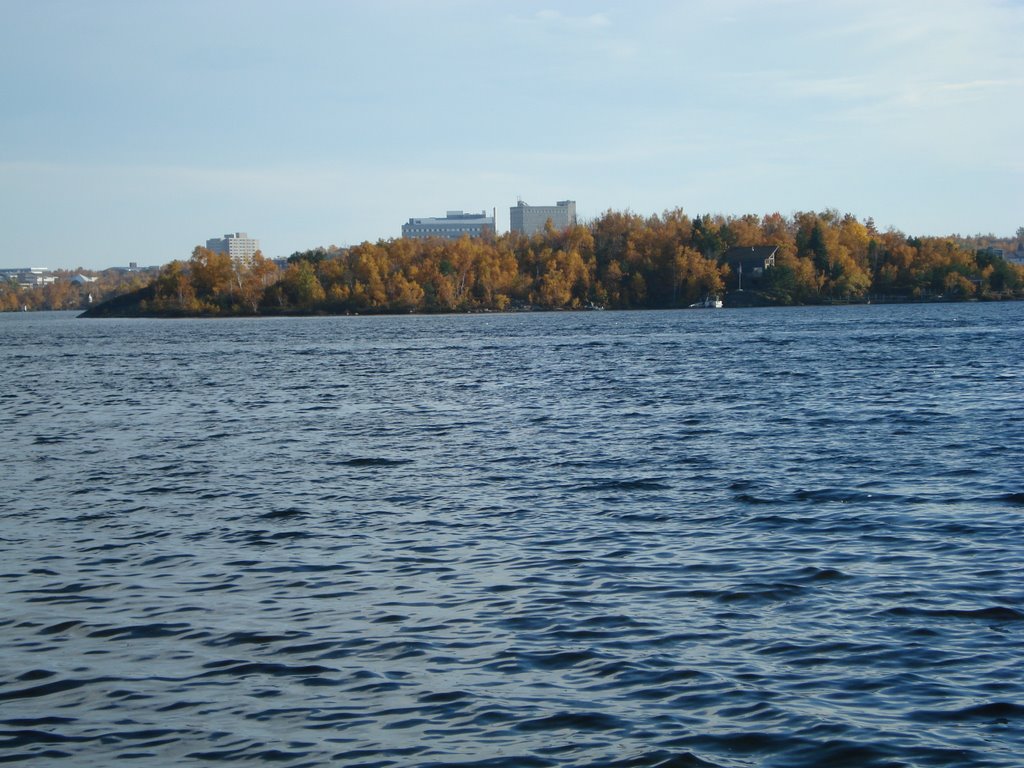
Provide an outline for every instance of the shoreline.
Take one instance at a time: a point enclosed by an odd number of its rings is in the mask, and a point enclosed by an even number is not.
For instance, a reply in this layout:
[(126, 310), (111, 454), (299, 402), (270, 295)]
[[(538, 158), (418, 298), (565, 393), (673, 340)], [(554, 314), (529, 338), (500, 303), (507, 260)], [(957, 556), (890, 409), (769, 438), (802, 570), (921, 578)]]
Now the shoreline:
[(509, 315), (514, 314), (652, 311), (708, 311), (762, 309), (783, 309), (885, 305), (999, 303), (1024, 301), (1024, 296), (1000, 296), (953, 298), (943, 296), (929, 297), (872, 296), (861, 299), (835, 299), (813, 303), (789, 303), (773, 302), (761, 296), (750, 302), (736, 302), (734, 294), (726, 294), (724, 307), (715, 309), (680, 306), (619, 307), (613, 308), (596, 306), (571, 308), (548, 308), (532, 305), (501, 309), (481, 308), (441, 311), (341, 311), (287, 309), (254, 313), (230, 312), (204, 313), (137, 311), (103, 311), (103, 305), (80, 312), (75, 319), (231, 319), (246, 318), (416, 316), (474, 315), (481, 314)]

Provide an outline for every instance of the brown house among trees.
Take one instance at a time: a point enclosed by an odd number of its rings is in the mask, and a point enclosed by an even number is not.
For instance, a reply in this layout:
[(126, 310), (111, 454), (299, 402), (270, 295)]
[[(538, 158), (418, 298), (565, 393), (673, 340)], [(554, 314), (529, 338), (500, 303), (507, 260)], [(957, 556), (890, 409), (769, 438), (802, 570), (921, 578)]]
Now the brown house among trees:
[(735, 246), (728, 249), (721, 257), (721, 262), (729, 266), (732, 275), (736, 280), (736, 287), (742, 290), (745, 281), (749, 289), (758, 284), (768, 268), (775, 266), (775, 258), (779, 246), (765, 246)]

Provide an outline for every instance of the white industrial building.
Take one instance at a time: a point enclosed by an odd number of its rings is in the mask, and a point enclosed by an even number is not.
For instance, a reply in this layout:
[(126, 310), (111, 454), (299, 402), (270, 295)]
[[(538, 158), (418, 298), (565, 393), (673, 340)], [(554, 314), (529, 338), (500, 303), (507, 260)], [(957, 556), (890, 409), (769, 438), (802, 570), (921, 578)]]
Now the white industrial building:
[(515, 207), (510, 207), (510, 227), (511, 231), (520, 233), (528, 237), (544, 230), (546, 223), (550, 219), (555, 230), (563, 230), (576, 224), (576, 202), (571, 200), (560, 201), (554, 206), (530, 206), (520, 199)]
[(456, 240), (465, 235), (472, 237), (481, 237), (487, 234), (495, 234), (495, 223), (494, 216), (487, 216), (486, 211), (476, 214), (467, 214), (460, 210), (448, 211), (445, 218), (410, 218), (408, 223), (402, 225), (402, 237), (415, 239), (438, 238)]
[(251, 265), (254, 255), (259, 249), (259, 239), (250, 238), (246, 232), (227, 233), (221, 238), (210, 239), (206, 241), (206, 248), (214, 252), (228, 254), (236, 264)]

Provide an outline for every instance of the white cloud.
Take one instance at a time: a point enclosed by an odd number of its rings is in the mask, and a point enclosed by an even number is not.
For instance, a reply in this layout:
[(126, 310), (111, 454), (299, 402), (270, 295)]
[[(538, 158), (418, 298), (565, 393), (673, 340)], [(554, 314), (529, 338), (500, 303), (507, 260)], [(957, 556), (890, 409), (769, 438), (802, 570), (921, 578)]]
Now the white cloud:
[(571, 15), (555, 9), (542, 9), (528, 16), (516, 15), (509, 17), (512, 23), (527, 32), (527, 38), (532, 40), (535, 46), (540, 46), (539, 55), (545, 58), (565, 54), (580, 66), (600, 69), (609, 58), (616, 61), (629, 60), (636, 56), (638, 47), (613, 21), (612, 16), (602, 12), (590, 14)]
[(600, 29), (612, 26), (610, 17), (603, 13), (599, 13), (582, 16), (570, 16), (556, 10), (540, 10), (533, 17), (542, 23), (556, 25), (565, 28), (580, 29)]

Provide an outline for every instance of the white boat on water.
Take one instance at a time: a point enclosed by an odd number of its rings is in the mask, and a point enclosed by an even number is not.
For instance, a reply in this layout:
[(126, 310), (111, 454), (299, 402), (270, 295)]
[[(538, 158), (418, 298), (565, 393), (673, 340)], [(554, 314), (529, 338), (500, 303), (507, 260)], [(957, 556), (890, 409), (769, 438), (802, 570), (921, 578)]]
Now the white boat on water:
[(724, 305), (722, 300), (717, 296), (707, 296), (701, 301), (691, 304), (689, 308), (723, 308)]

